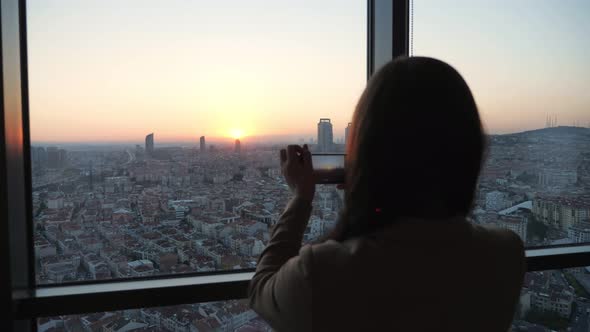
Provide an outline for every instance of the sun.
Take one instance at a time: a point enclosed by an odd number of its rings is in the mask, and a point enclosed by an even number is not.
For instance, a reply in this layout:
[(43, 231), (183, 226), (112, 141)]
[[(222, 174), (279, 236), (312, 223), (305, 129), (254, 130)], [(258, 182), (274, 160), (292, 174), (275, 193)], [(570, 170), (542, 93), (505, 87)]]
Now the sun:
[(239, 139), (243, 137), (244, 135), (244, 131), (241, 129), (231, 129), (230, 132), (230, 136), (235, 139)]

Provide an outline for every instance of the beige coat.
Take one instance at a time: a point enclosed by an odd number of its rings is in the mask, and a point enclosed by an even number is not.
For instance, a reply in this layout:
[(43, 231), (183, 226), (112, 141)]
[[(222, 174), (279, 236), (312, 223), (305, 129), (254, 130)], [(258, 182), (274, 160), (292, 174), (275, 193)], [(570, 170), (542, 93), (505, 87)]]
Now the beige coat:
[(276, 330), (283, 331), (507, 331), (513, 318), (525, 270), (525, 263), (523, 245), (519, 237), (511, 231), (484, 228), (460, 219), (430, 221), (422, 220), (408, 220), (397, 222), (375, 234), (340, 242), (330, 240), (320, 244), (301, 246), (302, 236), (311, 212), (311, 203), (293, 198), (272, 232), (270, 242), (259, 258), (257, 269), (250, 285), (250, 301), (252, 308)]

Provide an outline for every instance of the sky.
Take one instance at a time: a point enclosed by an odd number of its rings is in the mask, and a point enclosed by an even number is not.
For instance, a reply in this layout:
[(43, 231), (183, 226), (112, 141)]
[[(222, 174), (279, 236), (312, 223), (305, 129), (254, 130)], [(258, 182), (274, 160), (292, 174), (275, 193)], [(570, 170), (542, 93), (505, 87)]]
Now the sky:
[(590, 41), (590, 1), (586, 0), (444, 0), (414, 0), (413, 55), (422, 55), (435, 57), (447, 62), (460, 72), (472, 90), (487, 131), (493, 133), (505, 133), (545, 127), (546, 115), (557, 116), (557, 125), (573, 125), (575, 120), (584, 126), (590, 126)]
[[(308, 139), (316, 136), (319, 118), (332, 118), (335, 139), (342, 136), (366, 81), (366, 0), (219, 0), (213, 1), (165, 0), (29, 0), (27, 4), (31, 138), (33, 142), (143, 142), (145, 135), (154, 131), (156, 143), (170, 141), (198, 141), (199, 137), (283, 137)], [(587, 125), (590, 121), (590, 65), (589, 20), (584, 19), (590, 11), (590, 2), (568, 0), (504, 1), (444, 1), (453, 5), (442, 8), (440, 0), (415, 0), (413, 54), (433, 56), (449, 62), (463, 75), (472, 89), (488, 131), (494, 133), (512, 132), (544, 127), (546, 114), (557, 115), (559, 124), (570, 124), (575, 120)]]

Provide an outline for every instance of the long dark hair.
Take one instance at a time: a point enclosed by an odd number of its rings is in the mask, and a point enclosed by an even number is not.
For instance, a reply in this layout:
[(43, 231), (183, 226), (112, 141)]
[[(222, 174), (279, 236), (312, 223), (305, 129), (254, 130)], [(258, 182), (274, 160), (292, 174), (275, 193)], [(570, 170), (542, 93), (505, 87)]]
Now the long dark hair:
[(372, 232), (403, 218), (441, 219), (468, 215), (473, 205), (475, 189), (481, 166), (485, 147), (485, 137), (475, 101), (467, 84), (456, 70), (442, 61), (424, 57), (401, 57), (383, 66), (369, 81), (354, 112), (347, 150), (345, 205), (335, 229), (328, 237), (338, 241)]

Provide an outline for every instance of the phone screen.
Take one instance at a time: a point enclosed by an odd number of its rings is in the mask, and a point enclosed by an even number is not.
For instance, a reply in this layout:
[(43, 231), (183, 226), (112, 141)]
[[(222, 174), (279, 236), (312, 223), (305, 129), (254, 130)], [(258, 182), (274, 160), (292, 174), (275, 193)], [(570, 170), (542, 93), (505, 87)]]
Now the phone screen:
[(312, 161), (314, 172), (315, 182), (323, 184), (331, 184), (344, 183), (345, 165), (345, 154), (312, 154)]

